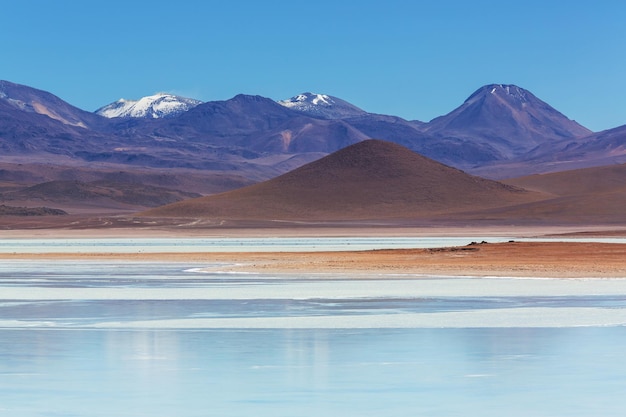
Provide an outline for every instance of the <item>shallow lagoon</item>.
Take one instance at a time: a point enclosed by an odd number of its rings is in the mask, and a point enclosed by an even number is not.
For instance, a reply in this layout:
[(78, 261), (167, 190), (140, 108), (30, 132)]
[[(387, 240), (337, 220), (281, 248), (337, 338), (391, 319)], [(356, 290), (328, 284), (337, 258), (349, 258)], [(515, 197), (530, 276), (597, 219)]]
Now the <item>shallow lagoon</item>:
[(200, 272), (204, 265), (130, 262), (73, 262), (3, 261), (0, 265), (0, 416), (25, 416), (359, 416), (619, 416), (625, 413), (626, 362), (622, 360), (626, 337), (626, 280), (467, 278), (373, 279), (365, 281), (315, 274), (285, 276), (207, 273)]

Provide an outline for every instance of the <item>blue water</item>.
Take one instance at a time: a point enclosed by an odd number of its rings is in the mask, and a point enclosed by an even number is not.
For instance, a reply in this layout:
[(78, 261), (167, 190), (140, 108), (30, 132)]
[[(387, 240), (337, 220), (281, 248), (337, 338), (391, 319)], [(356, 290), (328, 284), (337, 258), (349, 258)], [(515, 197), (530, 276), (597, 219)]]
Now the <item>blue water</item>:
[(409, 277), (371, 277), (367, 281), (348, 276), (322, 275), (307, 271), (287, 276), (201, 272), (205, 264), (123, 262), (93, 262), (3, 261), (0, 265), (0, 416), (107, 416), (152, 417), (197, 416), (482, 416), (623, 416), (626, 412), (626, 361), (622, 360), (626, 337), (626, 279), (549, 279)]
[(498, 329), (423, 329), (299, 330), (279, 329), (257, 330), (132, 331), (0, 330), (0, 404), (0, 414), (9, 416), (385, 416), (623, 416), (626, 409), (623, 349), (626, 338), (624, 330), (615, 328)]

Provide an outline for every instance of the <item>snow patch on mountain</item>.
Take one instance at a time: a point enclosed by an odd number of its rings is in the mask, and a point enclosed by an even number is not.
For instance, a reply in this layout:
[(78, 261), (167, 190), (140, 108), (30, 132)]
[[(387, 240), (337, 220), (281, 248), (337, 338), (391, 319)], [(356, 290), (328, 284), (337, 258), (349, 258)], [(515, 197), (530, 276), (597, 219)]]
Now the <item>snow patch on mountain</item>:
[(506, 85), (501, 84), (497, 85), (490, 86), (492, 87), (491, 94), (501, 93), (511, 97), (512, 98), (523, 103), (528, 102), (527, 94), (526, 90), (514, 85)]
[(329, 107), (335, 104), (335, 101), (329, 96), (324, 94), (320, 94), (312, 93), (307, 92), (296, 96), (286, 100), (282, 100), (278, 102), (280, 104), (286, 107), (301, 111), (305, 111), (314, 108), (313, 106), (324, 106)]
[(138, 100), (130, 100), (122, 99), (96, 110), (95, 113), (108, 118), (122, 117), (141, 118), (163, 118), (172, 117), (187, 111), (196, 106), (202, 103), (201, 101), (165, 93), (159, 93), (154, 95), (144, 97)]
[(306, 92), (285, 100), (277, 101), (280, 105), (308, 115), (314, 117), (326, 119), (339, 119), (366, 114), (363, 110), (343, 100), (325, 94), (321, 94)]

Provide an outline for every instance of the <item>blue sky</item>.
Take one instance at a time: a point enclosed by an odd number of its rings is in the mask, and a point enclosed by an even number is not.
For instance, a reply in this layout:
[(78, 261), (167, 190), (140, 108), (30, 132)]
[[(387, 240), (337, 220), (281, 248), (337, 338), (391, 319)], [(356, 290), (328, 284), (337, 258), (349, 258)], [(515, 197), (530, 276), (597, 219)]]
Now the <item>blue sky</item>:
[(392, 0), (380, 1), (273, 0), (187, 1), (97, 1), (0, 0), (2, 19), (0, 26), (0, 78), (49, 91), (79, 107), (90, 111), (123, 97), (131, 100), (163, 90), (207, 101), (228, 99), (239, 93), (257, 94), (279, 100), (307, 91), (338, 96), (368, 111), (427, 121), (452, 110), (483, 84), (510, 83), (527, 89), (560, 111), (595, 131), (626, 124), (626, 3), (622, 1), (531, 0), (519, 1)]

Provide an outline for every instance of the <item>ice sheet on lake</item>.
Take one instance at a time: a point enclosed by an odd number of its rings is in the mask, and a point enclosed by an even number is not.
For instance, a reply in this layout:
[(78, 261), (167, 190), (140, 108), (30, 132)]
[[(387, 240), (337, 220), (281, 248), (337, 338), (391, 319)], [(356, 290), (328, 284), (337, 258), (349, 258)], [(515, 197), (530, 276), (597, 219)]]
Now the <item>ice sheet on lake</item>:
[(94, 329), (269, 329), (349, 329), (404, 328), (556, 328), (602, 326), (626, 326), (626, 308), (555, 308), (529, 307), (521, 308), (490, 309), (467, 311), (428, 313), (409, 313), (354, 315), (265, 317), (239, 318), (190, 318), (159, 320), (123, 321), (115, 321), (85, 324), (78, 324), (44, 321), (0, 320), (0, 328), (71, 328)]
[(43, 262), (16, 263), (7, 261), (0, 268), (0, 328), (133, 329), (308, 328), (429, 328), (626, 326), (626, 279), (556, 279), (420, 277), (413, 279), (393, 279), (388, 276), (357, 279), (348, 275), (329, 275), (306, 273), (279, 276), (259, 274), (240, 276), (194, 272), (198, 265), (135, 263), (56, 263), (50, 266)]
[(95, 287), (44, 287), (36, 286), (14, 287), (7, 286), (2, 288), (2, 299), (15, 301), (28, 300), (233, 300), (260, 299), (276, 300), (285, 299), (346, 299), (369, 298), (373, 299), (422, 297), (505, 297), (619, 295), (626, 295), (626, 279), (561, 279), (477, 278), (404, 279), (398, 280), (381, 279), (363, 280), (285, 280), (259, 276), (248, 282), (237, 281), (231, 284), (226, 280), (218, 283), (188, 282), (189, 286), (167, 285), (159, 287), (116, 287), (109, 281), (109, 286)]
[[(228, 283), (224, 282), (185, 287), (176, 285), (160, 287), (113, 287), (109, 286), (80, 288), (56, 287), (4, 287), (1, 294), (5, 302), (38, 304), (57, 301), (87, 303), (164, 301), (185, 303), (193, 301), (241, 304), (261, 300), (265, 302), (262, 315), (256, 317), (256, 309), (237, 317), (223, 317), (215, 310), (215, 317), (199, 316), (162, 317), (153, 319), (129, 316), (117, 318), (89, 318), (85, 321), (7, 318), (0, 322), (0, 328), (81, 328), (104, 329), (217, 329), (224, 328), (247, 329), (276, 328), (313, 329), (322, 328), (448, 328), (626, 326), (626, 308), (620, 300), (626, 297), (626, 279), (553, 279), (455, 278), (400, 280), (287, 280), (260, 277), (249, 282)], [(423, 304), (423, 300), (448, 300), (456, 298), (473, 298), (474, 308), (454, 308), (450, 311), (407, 311), (406, 303)], [(334, 303), (337, 314), (330, 314), (322, 310), (311, 313), (285, 308), (289, 300), (307, 300), (314, 303)], [(501, 300), (502, 307), (482, 308), (479, 301), (488, 299)], [(523, 307), (503, 305), (505, 300), (535, 299)], [(549, 297), (561, 297), (560, 306), (540, 306)], [(356, 301), (369, 302), (358, 307), (368, 309), (365, 313), (350, 309), (349, 303)], [(593, 298), (609, 296), (614, 304), (602, 305)], [(576, 297), (584, 297), (588, 302), (587, 306), (573, 305)], [(404, 306), (394, 307), (393, 300), (403, 300)], [(384, 314), (374, 307), (386, 303)], [(268, 311), (269, 305), (284, 306)], [(566, 300), (571, 297), (572, 301), (569, 306)]]
[(327, 328), (482, 328), (504, 327), (509, 328), (530, 327), (626, 326), (626, 309), (578, 308), (539, 308), (520, 308), (433, 313), (336, 316), (298, 317), (232, 318), (147, 321), (112, 323), (101, 323), (93, 326), (99, 328), (293, 328), (304, 329)]

